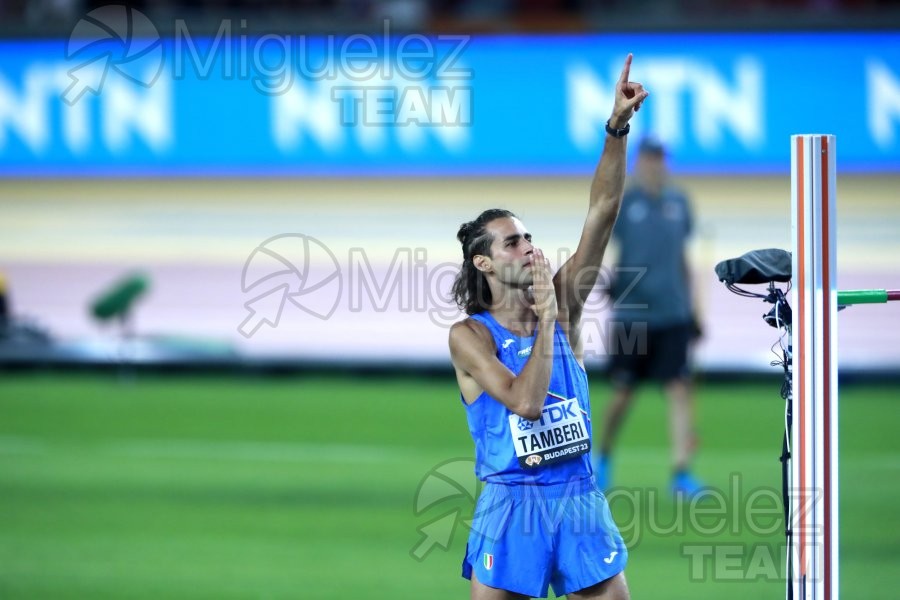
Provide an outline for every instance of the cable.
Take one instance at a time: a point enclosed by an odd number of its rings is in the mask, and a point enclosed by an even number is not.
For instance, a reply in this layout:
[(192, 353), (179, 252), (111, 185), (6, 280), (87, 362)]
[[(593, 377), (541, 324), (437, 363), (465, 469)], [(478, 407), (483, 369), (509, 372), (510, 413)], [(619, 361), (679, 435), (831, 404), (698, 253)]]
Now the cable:
[(740, 296), (746, 297), (759, 298), (766, 298), (767, 296), (763, 294), (754, 293), (744, 289), (740, 288), (733, 284), (726, 284), (727, 289), (732, 292)]

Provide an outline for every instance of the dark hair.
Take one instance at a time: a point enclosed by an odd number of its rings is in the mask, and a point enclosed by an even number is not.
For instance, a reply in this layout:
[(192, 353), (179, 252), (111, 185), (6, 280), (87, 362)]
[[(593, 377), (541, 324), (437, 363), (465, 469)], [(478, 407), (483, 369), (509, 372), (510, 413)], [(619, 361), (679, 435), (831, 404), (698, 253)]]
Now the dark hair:
[(454, 282), (452, 289), (453, 296), (458, 306), (469, 315), (488, 310), (492, 302), (491, 291), (484, 274), (473, 265), (473, 256), (482, 255), (490, 256), (490, 248), (494, 237), (485, 229), (488, 223), (499, 218), (511, 218), (517, 216), (510, 211), (503, 209), (488, 209), (481, 213), (476, 219), (462, 224), (458, 230), (457, 237), (462, 246), (463, 258), (461, 269)]

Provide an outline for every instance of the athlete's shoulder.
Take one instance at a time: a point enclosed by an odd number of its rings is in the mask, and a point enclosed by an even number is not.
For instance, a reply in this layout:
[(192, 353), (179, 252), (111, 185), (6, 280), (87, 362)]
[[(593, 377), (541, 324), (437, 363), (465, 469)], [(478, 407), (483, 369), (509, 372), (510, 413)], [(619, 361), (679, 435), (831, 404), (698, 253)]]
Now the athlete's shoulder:
[(493, 338), (487, 326), (479, 320), (470, 316), (453, 324), (450, 329), (449, 337), (451, 348), (456, 344), (478, 342), (488, 342), (493, 343)]
[(487, 358), (497, 353), (496, 346), (492, 335), (486, 326), (477, 320), (470, 317), (451, 325), (449, 337), (449, 344), (451, 360), (455, 367), (463, 373), (470, 373), (478, 365), (482, 365)]

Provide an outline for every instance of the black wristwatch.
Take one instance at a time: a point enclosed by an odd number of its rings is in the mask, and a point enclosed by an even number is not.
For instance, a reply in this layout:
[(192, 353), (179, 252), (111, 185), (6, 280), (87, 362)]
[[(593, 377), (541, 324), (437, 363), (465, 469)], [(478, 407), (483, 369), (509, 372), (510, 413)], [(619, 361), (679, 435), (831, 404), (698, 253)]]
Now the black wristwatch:
[(616, 138), (623, 138), (629, 133), (630, 129), (630, 123), (626, 123), (625, 127), (618, 129), (612, 128), (608, 119), (605, 129), (607, 133), (612, 136)]

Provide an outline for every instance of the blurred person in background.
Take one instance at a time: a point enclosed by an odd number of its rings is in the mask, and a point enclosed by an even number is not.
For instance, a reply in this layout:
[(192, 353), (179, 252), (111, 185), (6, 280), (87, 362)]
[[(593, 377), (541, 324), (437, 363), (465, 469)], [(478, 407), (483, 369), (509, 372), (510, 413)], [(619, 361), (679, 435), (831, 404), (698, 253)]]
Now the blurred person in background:
[(662, 143), (654, 137), (646, 137), (640, 142), (633, 177), (624, 195), (618, 219), (613, 232), (613, 239), (618, 249), (618, 259), (613, 272), (610, 293), (612, 300), (611, 331), (618, 327), (625, 335), (610, 336), (618, 341), (637, 340), (634, 344), (607, 348), (610, 355), (609, 370), (614, 395), (606, 408), (599, 447), (595, 454), (595, 469), (598, 485), (605, 490), (612, 486), (612, 453), (616, 439), (634, 398), (636, 387), (643, 382), (650, 381), (661, 384), (668, 400), (673, 471), (671, 484), (673, 492), (694, 495), (704, 487), (691, 473), (690, 464), (697, 444), (689, 354), (691, 345), (701, 334), (694, 310), (686, 246), (692, 230), (692, 212), (686, 194), (671, 182), (666, 162), (666, 151)]

